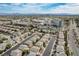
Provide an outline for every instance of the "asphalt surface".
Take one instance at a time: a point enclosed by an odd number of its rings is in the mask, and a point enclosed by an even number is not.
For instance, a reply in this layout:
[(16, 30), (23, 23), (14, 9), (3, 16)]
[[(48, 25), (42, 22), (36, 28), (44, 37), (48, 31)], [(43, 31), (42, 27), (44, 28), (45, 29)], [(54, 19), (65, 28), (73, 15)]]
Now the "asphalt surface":
[(52, 37), (50, 40), (50, 41), (48, 45), (43, 54), (43, 56), (49, 56), (51, 52), (52, 48), (53, 45), (55, 40), (56, 40), (55, 37)]
[(68, 34), (69, 32), (68, 37), (68, 41), (71, 43), (69, 43), (71, 48), (72, 48), (73, 55), (75, 56), (79, 56), (79, 48), (77, 47), (75, 42), (76, 38), (74, 34), (73, 29), (76, 29), (76, 24), (72, 24), (73, 23), (71, 23), (69, 30)]

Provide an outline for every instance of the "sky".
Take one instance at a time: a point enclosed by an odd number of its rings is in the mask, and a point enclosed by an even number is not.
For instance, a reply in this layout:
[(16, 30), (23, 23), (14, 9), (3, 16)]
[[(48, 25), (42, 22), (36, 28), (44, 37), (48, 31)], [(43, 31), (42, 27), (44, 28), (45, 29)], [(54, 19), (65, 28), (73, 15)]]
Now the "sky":
[(0, 14), (6, 13), (10, 14), (14, 13), (27, 14), (79, 14), (79, 4), (78, 3), (74, 4), (76, 3), (0, 3)]

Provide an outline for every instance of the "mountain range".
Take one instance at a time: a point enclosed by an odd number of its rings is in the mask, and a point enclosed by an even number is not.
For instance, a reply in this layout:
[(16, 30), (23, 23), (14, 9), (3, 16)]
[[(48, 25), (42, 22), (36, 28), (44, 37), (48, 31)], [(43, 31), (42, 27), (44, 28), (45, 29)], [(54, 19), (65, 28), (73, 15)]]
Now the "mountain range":
[(16, 13), (0, 13), (0, 16), (19, 16), (23, 15), (28, 16), (37, 16), (41, 15), (54, 16), (70, 16), (79, 15), (79, 14), (74, 14), (64, 13), (52, 14), (28, 14)]

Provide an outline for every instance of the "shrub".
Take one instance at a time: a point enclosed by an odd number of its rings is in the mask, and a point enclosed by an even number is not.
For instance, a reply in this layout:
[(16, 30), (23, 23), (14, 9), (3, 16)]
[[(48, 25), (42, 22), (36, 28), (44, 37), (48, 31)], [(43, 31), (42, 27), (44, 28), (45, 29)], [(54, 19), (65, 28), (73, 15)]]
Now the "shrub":
[(43, 44), (43, 47), (46, 47), (45, 41)]
[(12, 45), (11, 44), (7, 44), (6, 46), (6, 50), (7, 49), (11, 48)]
[(3, 37), (2, 40), (8, 40), (8, 38)]
[(0, 40), (0, 43), (3, 43), (3, 40)]
[(29, 54), (29, 50), (24, 50), (26, 49), (22, 50), (22, 56), (26, 54)]
[(0, 54), (3, 53), (3, 50), (0, 50)]
[(38, 42), (40, 40), (38, 39), (35, 41)]
[(35, 45), (35, 42), (33, 42), (33, 45)]

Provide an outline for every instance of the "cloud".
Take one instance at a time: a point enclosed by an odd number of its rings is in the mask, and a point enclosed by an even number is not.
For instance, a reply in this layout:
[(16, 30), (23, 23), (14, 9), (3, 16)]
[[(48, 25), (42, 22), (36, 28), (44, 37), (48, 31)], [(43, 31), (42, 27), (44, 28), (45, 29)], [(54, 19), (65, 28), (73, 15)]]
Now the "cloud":
[(79, 14), (79, 4), (65, 4), (67, 5), (63, 5), (58, 7), (54, 9), (51, 9), (50, 12), (55, 13), (61, 13), (74, 14)]
[(76, 4), (72, 3), (0, 3), (0, 13), (21, 13), (28, 14), (32, 13), (37, 14), (35, 13), (44, 14), (48, 14), (46, 13), (55, 14), (63, 13), (74, 14), (79, 14), (79, 5), (77, 2)]

